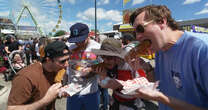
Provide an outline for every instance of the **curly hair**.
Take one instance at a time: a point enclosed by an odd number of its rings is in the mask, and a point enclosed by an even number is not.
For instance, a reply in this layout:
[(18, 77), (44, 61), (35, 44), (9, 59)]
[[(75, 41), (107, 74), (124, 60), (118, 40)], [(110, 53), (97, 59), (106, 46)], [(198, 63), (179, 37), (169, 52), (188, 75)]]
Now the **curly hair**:
[(145, 12), (145, 18), (144, 18), (146, 21), (153, 20), (157, 23), (163, 23), (163, 19), (166, 19), (167, 21), (167, 25), (173, 30), (178, 30), (179, 28), (179, 27), (176, 21), (172, 18), (171, 13), (171, 11), (164, 5), (148, 5), (140, 8), (137, 8), (131, 15), (130, 17), (130, 21), (129, 21), (131, 25), (133, 25), (135, 20), (137, 16), (143, 12)]

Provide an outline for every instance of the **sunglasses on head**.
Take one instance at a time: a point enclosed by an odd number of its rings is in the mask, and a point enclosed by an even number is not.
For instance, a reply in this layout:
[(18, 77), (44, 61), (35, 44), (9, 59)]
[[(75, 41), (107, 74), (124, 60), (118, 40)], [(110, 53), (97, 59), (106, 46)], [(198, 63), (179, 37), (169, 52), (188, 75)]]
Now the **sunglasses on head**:
[(148, 22), (147, 22), (142, 25), (141, 24), (137, 25), (135, 29), (136, 29), (136, 33), (144, 33), (145, 29), (144, 28), (149, 24), (153, 22), (153, 20), (152, 20)]

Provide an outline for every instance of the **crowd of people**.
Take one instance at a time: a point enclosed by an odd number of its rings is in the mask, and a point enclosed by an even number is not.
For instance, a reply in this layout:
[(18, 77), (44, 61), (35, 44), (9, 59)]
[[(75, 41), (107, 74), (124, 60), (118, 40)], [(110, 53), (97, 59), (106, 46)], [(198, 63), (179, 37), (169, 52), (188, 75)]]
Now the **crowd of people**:
[[(55, 110), (55, 102), (57, 98), (67, 98), (66, 109), (69, 110), (154, 110), (204, 110), (208, 109), (208, 77), (206, 64), (208, 64), (208, 35), (204, 34), (194, 33), (180, 30), (176, 22), (171, 16), (171, 12), (165, 5), (148, 5), (137, 9), (130, 15), (130, 23), (134, 28), (136, 34), (124, 34), (122, 39), (107, 38), (100, 42), (95, 41), (89, 37), (89, 28), (86, 24), (80, 23), (76, 23), (70, 27), (70, 37), (66, 40), (60, 40), (52, 41), (43, 36), (39, 39), (34, 39), (23, 44), (15, 40), (14, 36), (7, 36), (6, 43), (1, 39), (0, 43), (1, 55), (1, 62), (6, 60), (2, 56), (7, 55), (11, 60), (11, 65), (16, 72), (10, 76), (12, 81), (12, 86), (8, 100), (8, 110)], [(147, 87), (136, 89), (133, 95), (125, 94), (121, 91), (125, 88), (119, 81), (127, 82), (142, 77), (153, 83), (158, 85), (157, 89), (151, 89)], [(138, 56), (137, 52), (134, 48), (144, 41), (149, 41), (151, 45), (148, 49), (153, 50), (156, 54), (154, 69), (147, 60)], [(4, 68), (9, 68), (8, 63), (5, 67), (1, 64), (1, 71), (7, 70)], [(108, 93), (109, 88), (113, 90), (112, 96)], [(10, 79), (5, 74), (5, 81)], [(134, 50), (134, 54), (128, 54)], [(20, 54), (23, 50), (24, 55)], [(102, 101), (102, 106), (99, 105)]]

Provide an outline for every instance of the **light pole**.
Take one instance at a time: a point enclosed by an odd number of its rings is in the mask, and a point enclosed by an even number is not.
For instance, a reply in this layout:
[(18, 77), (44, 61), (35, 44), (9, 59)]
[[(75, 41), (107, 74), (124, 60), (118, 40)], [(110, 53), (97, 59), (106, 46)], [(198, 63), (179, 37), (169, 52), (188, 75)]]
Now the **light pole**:
[(97, 9), (96, 0), (95, 1), (95, 37), (97, 40)]

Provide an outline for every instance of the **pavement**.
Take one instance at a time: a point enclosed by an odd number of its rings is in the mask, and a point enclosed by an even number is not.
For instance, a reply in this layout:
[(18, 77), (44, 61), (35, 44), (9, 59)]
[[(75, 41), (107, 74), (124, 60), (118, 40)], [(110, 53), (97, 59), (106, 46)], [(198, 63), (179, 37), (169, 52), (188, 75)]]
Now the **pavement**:
[[(0, 110), (6, 110), (8, 97), (11, 89), (11, 81), (6, 82), (5, 80), (4, 82), (4, 78), (2, 73), (0, 73), (0, 85), (3, 86), (4, 86), (4, 88), (0, 90)], [(59, 110), (66, 110), (66, 98), (61, 98), (63, 99), (57, 99), (56, 102), (56, 109)]]
[(2, 87), (3, 85), (5, 89), (6, 87), (6, 91), (1, 89), (0, 92), (1, 90), (0, 99), (0, 110), (6, 110), (7, 102), (10, 90), (11, 90), (11, 82), (9, 81), (10, 82), (6, 82), (5, 83), (4, 78), (2, 73), (0, 73), (0, 84)]

